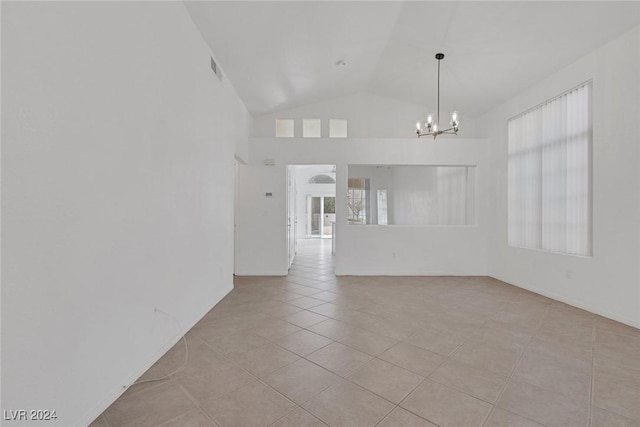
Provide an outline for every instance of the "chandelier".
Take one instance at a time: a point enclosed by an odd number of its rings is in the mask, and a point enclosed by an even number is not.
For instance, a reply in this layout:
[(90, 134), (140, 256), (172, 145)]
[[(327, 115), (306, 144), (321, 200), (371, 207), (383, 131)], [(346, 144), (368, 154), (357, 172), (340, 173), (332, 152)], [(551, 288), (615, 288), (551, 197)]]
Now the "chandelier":
[(433, 135), (434, 140), (438, 135), (445, 134), (452, 134), (456, 135), (459, 129), (459, 119), (457, 110), (451, 113), (451, 119), (449, 123), (451, 127), (447, 129), (441, 130), (439, 125), (440, 121), (440, 62), (444, 57), (444, 53), (436, 53), (435, 58), (438, 62), (438, 75), (437, 98), (437, 115), (434, 117), (433, 113), (428, 114), (426, 121), (422, 124), (419, 120), (416, 125), (417, 128), (416, 132), (418, 137)]

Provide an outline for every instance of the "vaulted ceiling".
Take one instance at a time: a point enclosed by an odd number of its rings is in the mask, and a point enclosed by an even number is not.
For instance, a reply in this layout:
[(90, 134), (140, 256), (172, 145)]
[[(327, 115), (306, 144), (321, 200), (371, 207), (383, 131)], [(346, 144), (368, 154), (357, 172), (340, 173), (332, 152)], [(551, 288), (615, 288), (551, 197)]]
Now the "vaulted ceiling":
[(435, 107), (437, 63), (433, 56), (438, 52), (445, 53), (441, 71), (442, 111), (457, 109), (469, 116), (478, 116), (640, 23), (640, 1), (495, 1), (388, 1), (185, 1), (187, 8), (223, 70), (252, 114), (259, 115), (359, 92), (368, 92), (431, 108)]

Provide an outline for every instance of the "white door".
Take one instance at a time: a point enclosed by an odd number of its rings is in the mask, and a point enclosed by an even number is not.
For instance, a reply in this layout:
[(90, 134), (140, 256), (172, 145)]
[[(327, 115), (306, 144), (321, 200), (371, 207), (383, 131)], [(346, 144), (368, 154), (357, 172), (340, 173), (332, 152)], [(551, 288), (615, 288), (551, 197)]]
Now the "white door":
[(296, 251), (295, 210), (295, 181), (292, 176), (293, 166), (289, 165), (287, 167), (287, 198), (286, 196), (287, 204), (287, 241), (288, 263), (288, 269), (290, 269), (294, 259)]

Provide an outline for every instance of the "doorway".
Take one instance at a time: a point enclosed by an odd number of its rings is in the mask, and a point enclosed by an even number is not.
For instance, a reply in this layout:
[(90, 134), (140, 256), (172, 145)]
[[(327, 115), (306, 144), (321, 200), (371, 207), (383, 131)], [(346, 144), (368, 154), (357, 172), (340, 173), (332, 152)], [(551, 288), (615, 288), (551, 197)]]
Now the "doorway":
[(335, 223), (335, 196), (320, 196), (308, 195), (306, 200), (307, 206), (307, 229), (305, 233), (305, 237), (310, 238), (332, 238), (333, 234), (333, 227)]
[(287, 166), (287, 195), (286, 214), (287, 236), (288, 268), (291, 268), (300, 241), (304, 239), (332, 239), (335, 233), (336, 207), (335, 199), (336, 191), (336, 165), (305, 165), (295, 164)]

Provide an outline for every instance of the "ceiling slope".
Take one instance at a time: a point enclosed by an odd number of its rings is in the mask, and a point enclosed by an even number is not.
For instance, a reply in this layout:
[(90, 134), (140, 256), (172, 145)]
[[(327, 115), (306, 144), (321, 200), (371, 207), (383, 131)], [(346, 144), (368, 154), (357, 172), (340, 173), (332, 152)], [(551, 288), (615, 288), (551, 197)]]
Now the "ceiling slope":
[(185, 1), (186, 7), (221, 66), (251, 113), (256, 116), (354, 93), (367, 92), (436, 109), (436, 52), (445, 52), (441, 74), (442, 111), (458, 109), (468, 116), (477, 116), (496, 106), (547, 76), (620, 35), (640, 23), (640, 1), (588, 1), (495, 1), (388, 1)]

